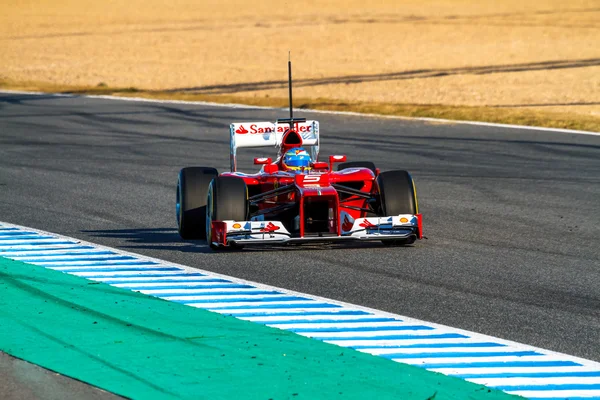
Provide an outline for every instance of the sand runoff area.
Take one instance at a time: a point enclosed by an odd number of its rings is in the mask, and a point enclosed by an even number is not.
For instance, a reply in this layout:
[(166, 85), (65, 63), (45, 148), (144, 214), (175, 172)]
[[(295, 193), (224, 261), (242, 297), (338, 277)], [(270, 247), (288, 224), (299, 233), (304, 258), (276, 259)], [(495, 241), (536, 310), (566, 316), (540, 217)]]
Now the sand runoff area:
[(257, 1), (233, 0), (4, 0), (0, 5), (0, 87), (62, 91), (133, 92), (147, 96), (202, 99), (272, 105), (285, 105), (288, 49), (292, 51), (296, 84), (295, 93), (299, 106), (376, 112), (538, 124), (548, 121), (550, 126), (600, 130), (600, 0), (438, 0), (434, 1), (402, 0)]

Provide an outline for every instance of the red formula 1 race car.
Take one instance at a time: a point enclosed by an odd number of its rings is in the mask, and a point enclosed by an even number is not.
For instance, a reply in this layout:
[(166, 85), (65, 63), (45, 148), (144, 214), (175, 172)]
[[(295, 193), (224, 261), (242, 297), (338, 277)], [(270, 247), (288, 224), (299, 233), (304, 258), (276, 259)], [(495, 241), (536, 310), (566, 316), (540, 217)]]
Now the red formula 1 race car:
[[(213, 249), (231, 248), (255, 245), (350, 241), (380, 241), (387, 245), (410, 244), (423, 236), (422, 217), (419, 213), (414, 183), (408, 171), (398, 170), (380, 172), (372, 162), (347, 162), (344, 155), (330, 155), (328, 162), (318, 161), (319, 145), (319, 122), (292, 118), (276, 122), (236, 123), (230, 125), (230, 149), (231, 171), (219, 175), (215, 167), (184, 167), (179, 174), (176, 209), (180, 236), (185, 239), (205, 239)], [(254, 164), (263, 166), (259, 172), (248, 174), (237, 171), (237, 150), (242, 147), (277, 147), (277, 158), (254, 158)]]
[[(328, 162), (318, 161), (319, 147), (319, 122), (293, 118), (291, 64), (288, 60), (290, 117), (276, 122), (234, 123), (230, 125), (230, 150), (231, 172), (219, 174), (213, 167), (188, 167), (180, 170), (177, 188), (176, 211), (179, 235), (184, 239), (205, 239), (212, 249), (234, 248), (252, 245), (350, 241), (382, 241), (385, 245), (410, 244), (423, 237), (422, 219), (419, 213), (414, 182), (408, 172), (400, 170), (380, 172), (372, 162), (346, 162), (345, 155), (331, 155)], [(278, 148), (276, 161), (269, 158), (254, 158), (254, 164), (263, 165), (259, 173), (247, 174), (237, 171), (237, 149), (246, 147), (274, 147)], [(336, 172), (333, 167), (338, 163)]]

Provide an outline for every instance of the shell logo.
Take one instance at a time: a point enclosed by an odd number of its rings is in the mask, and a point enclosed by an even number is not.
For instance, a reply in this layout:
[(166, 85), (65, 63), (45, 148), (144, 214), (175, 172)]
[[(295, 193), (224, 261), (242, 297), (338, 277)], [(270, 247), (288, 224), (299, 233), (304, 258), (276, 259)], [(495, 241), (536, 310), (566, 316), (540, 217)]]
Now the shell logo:
[(400, 217), (400, 222), (403, 223), (408, 223), (409, 221), (407, 218), (403, 217), (401, 219)]
[(242, 227), (241, 224), (237, 223), (234, 223), (232, 227), (235, 229), (240, 229)]

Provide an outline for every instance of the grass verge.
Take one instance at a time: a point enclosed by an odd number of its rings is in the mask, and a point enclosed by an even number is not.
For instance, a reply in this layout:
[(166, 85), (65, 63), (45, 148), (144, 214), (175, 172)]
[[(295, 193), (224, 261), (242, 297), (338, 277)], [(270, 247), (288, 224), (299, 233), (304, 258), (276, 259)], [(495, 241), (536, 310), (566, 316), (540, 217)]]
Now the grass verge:
[[(596, 132), (600, 132), (600, 118), (591, 116), (545, 111), (534, 108), (507, 109), (487, 106), (454, 106), (434, 104), (404, 104), (369, 102), (351, 102), (333, 99), (318, 98), (314, 99), (304, 98), (295, 98), (295, 108), (336, 111), (343, 111), (391, 116), (436, 118), (460, 121), (473, 121), (567, 129)], [(132, 87), (111, 87), (102, 83), (96, 86), (70, 86), (50, 84), (41, 82), (15, 82), (0, 80), (0, 89), (35, 91), (51, 93), (86, 95), (110, 95), (126, 97), (132, 96), (152, 99), (198, 101), (221, 103), (232, 103), (272, 107), (288, 107), (288, 99), (271, 97), (249, 97), (230, 95), (210, 95), (176, 91), (145, 90)]]

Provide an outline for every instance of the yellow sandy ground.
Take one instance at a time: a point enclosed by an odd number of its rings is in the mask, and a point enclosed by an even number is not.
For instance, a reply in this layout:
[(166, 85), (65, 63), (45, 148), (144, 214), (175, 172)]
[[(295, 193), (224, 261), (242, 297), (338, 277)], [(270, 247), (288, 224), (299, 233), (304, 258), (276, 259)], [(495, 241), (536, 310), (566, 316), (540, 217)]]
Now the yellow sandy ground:
[(286, 80), (287, 51), (291, 48), (297, 82), (295, 96), (372, 102), (488, 106), (503, 108), (546, 110), (600, 117), (600, 0), (438, 0), (434, 1), (404, 0), (252, 1), (238, 0), (3, 0), (0, 6), (0, 80), (13, 83), (33, 81), (62, 85), (93, 86), (103, 83), (113, 87), (135, 87), (143, 89), (184, 89), (197, 93), (260, 97), (286, 97), (285, 83), (277, 82), (267, 88), (259, 83)]

